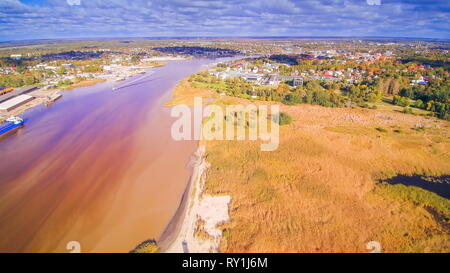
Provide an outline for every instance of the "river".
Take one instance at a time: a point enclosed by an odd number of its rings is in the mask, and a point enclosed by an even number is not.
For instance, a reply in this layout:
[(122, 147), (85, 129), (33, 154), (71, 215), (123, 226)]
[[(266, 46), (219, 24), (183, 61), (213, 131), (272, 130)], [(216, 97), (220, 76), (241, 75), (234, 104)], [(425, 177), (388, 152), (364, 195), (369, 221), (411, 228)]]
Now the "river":
[[(82, 252), (128, 252), (144, 240), (157, 238), (175, 213), (191, 172), (186, 166), (190, 156), (198, 146), (196, 141), (173, 141), (170, 135), (170, 128), (174, 119), (170, 117), (170, 109), (163, 105), (170, 98), (172, 88), (182, 79), (200, 70), (212, 60), (196, 60), (169, 62), (166, 66), (151, 69), (147, 74), (137, 76), (122, 82), (107, 82), (63, 92), (64, 97), (49, 107), (39, 106), (28, 111), (22, 116), (28, 119), (26, 125), (14, 134), (0, 141), (0, 252), (70, 252), (65, 248), (69, 241), (79, 242)], [(126, 86), (113, 92), (113, 86)]]

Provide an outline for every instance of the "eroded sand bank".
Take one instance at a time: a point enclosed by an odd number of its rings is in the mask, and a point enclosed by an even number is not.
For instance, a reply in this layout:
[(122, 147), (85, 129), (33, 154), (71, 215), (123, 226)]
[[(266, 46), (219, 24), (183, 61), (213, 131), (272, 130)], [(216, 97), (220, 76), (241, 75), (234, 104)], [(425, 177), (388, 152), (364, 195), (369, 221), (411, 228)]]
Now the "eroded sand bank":
[[(176, 214), (158, 242), (160, 248), (160, 252), (171, 253), (197, 253), (218, 252), (222, 231), (216, 227), (225, 222), (229, 221), (228, 206), (231, 201), (231, 197), (227, 195), (219, 196), (212, 196), (203, 194), (206, 175), (206, 171), (209, 166), (205, 159), (205, 146), (201, 145), (193, 156), (193, 171), (190, 182), (185, 192), (184, 197)], [(202, 238), (196, 234), (200, 227), (206, 236)], [(203, 226), (198, 225), (201, 220)]]

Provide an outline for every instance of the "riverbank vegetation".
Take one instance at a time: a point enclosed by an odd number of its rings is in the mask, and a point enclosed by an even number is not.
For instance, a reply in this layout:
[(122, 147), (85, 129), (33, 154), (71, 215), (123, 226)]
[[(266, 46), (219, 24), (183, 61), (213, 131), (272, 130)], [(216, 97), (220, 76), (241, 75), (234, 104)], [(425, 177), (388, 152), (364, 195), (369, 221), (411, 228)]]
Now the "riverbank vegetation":
[(442, 119), (450, 120), (450, 87), (448, 79), (444, 81), (434, 81), (426, 86), (416, 86), (399, 89), (400, 84), (397, 79), (386, 80), (380, 79), (368, 81), (358, 84), (344, 85), (334, 82), (333, 83), (317, 80), (309, 80), (302, 86), (293, 87), (286, 83), (280, 83), (277, 87), (260, 85), (249, 82), (241, 78), (231, 78), (223, 80), (215, 77), (207, 72), (203, 72), (192, 76), (189, 80), (195, 86), (200, 86), (209, 88), (220, 94), (224, 94), (241, 98), (265, 101), (270, 101), (281, 102), (287, 105), (308, 104), (312, 104), (330, 107), (358, 107), (376, 109), (378, 104), (383, 102), (409, 108), (402, 111), (409, 114), (415, 113), (410, 108), (418, 109), (420, 113), (435, 116)]
[[(428, 141), (427, 137), (442, 134), (448, 135), (448, 130), (431, 129), (426, 135), (410, 129), (413, 125), (413, 120), (402, 122), (398, 116), (390, 116), (404, 132), (399, 135), (380, 117), (356, 110), (336, 109), (327, 110), (316, 106), (300, 106), (283, 109), (295, 118), (293, 125), (281, 128), (280, 145), (277, 151), (269, 153), (261, 152), (257, 143), (241, 141), (223, 142), (208, 142), (207, 149), (211, 168), (207, 175), (207, 192), (211, 194), (229, 194), (234, 198), (230, 208), (232, 221), (224, 226), (227, 236), (222, 243), (222, 251), (227, 252), (342, 252), (367, 252), (366, 244), (371, 241), (379, 241), (386, 252), (422, 251), (450, 251), (448, 232), (426, 211), (425, 206), (431, 206), (444, 213), (450, 201), (423, 190), (406, 188), (401, 192), (396, 185), (377, 185), (378, 179), (400, 173), (425, 173), (437, 175), (450, 172), (447, 153), (450, 148), (448, 141)], [(381, 132), (369, 128), (381, 128), (381, 125), (392, 130)], [(358, 121), (351, 123), (349, 116)], [(337, 131), (332, 128), (346, 128)]]
[[(319, 56), (315, 53), (293, 54), (278, 54), (257, 58), (250, 58), (220, 65), (211, 72), (206, 71), (191, 77), (191, 81), (197, 84), (209, 87), (219, 93), (249, 99), (281, 102), (287, 105), (308, 104), (314, 104), (330, 107), (353, 107), (376, 108), (378, 104), (382, 102), (405, 107), (402, 112), (409, 114), (425, 114), (443, 119), (450, 120), (450, 83), (448, 53), (423, 54), (404, 52), (395, 57), (390, 54), (359, 53), (323, 54)], [(297, 79), (295, 84), (293, 78)]]
[[(449, 252), (448, 210), (450, 201), (426, 190), (399, 185), (387, 185), (378, 181), (400, 174), (410, 175), (414, 174), (439, 175), (450, 173), (449, 157), (450, 143), (449, 122), (423, 116), (405, 115), (398, 112), (357, 108), (330, 108), (313, 105), (287, 105), (276, 102), (259, 101), (227, 96), (218, 96), (216, 104), (280, 104), (282, 112), (292, 117), (292, 123), (280, 127), (280, 144), (278, 150), (271, 152), (261, 152), (259, 141), (204, 141), (207, 147), (207, 161), (212, 166), (207, 170), (206, 194), (231, 195), (230, 215), (231, 221), (223, 225), (224, 236), (221, 243), (221, 252), (369, 252), (366, 246), (369, 241), (376, 241), (381, 244), (383, 252)], [(189, 94), (204, 93), (208, 85), (190, 81)], [(433, 214), (435, 210), (442, 216), (439, 222)], [(176, 88), (176, 94), (183, 95), (183, 88)], [(217, 95), (213, 85), (210, 94)]]
[(159, 248), (155, 240), (146, 240), (138, 245), (136, 248), (129, 252), (134, 253), (157, 253), (159, 250)]

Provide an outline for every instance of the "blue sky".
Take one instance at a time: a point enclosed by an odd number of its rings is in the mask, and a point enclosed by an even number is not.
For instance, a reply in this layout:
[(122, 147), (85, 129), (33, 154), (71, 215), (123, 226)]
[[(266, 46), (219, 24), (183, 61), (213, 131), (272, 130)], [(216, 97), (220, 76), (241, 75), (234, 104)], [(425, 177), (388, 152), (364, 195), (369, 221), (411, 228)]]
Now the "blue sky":
[(0, 0), (0, 41), (31, 39), (66, 38), (117, 37), (218, 36), (373, 36), (396, 37), (450, 38), (450, 0), (314, 0), (139, 0)]

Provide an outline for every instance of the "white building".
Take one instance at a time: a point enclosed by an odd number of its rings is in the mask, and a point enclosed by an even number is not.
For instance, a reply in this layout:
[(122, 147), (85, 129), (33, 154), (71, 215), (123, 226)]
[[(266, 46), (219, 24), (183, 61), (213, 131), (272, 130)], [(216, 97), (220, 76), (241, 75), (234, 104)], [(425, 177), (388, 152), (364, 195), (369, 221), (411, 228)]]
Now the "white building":
[(9, 56), (11, 57), (10, 58), (14, 59), (19, 60), (23, 57), (22, 56), (21, 54), (13, 54)]

